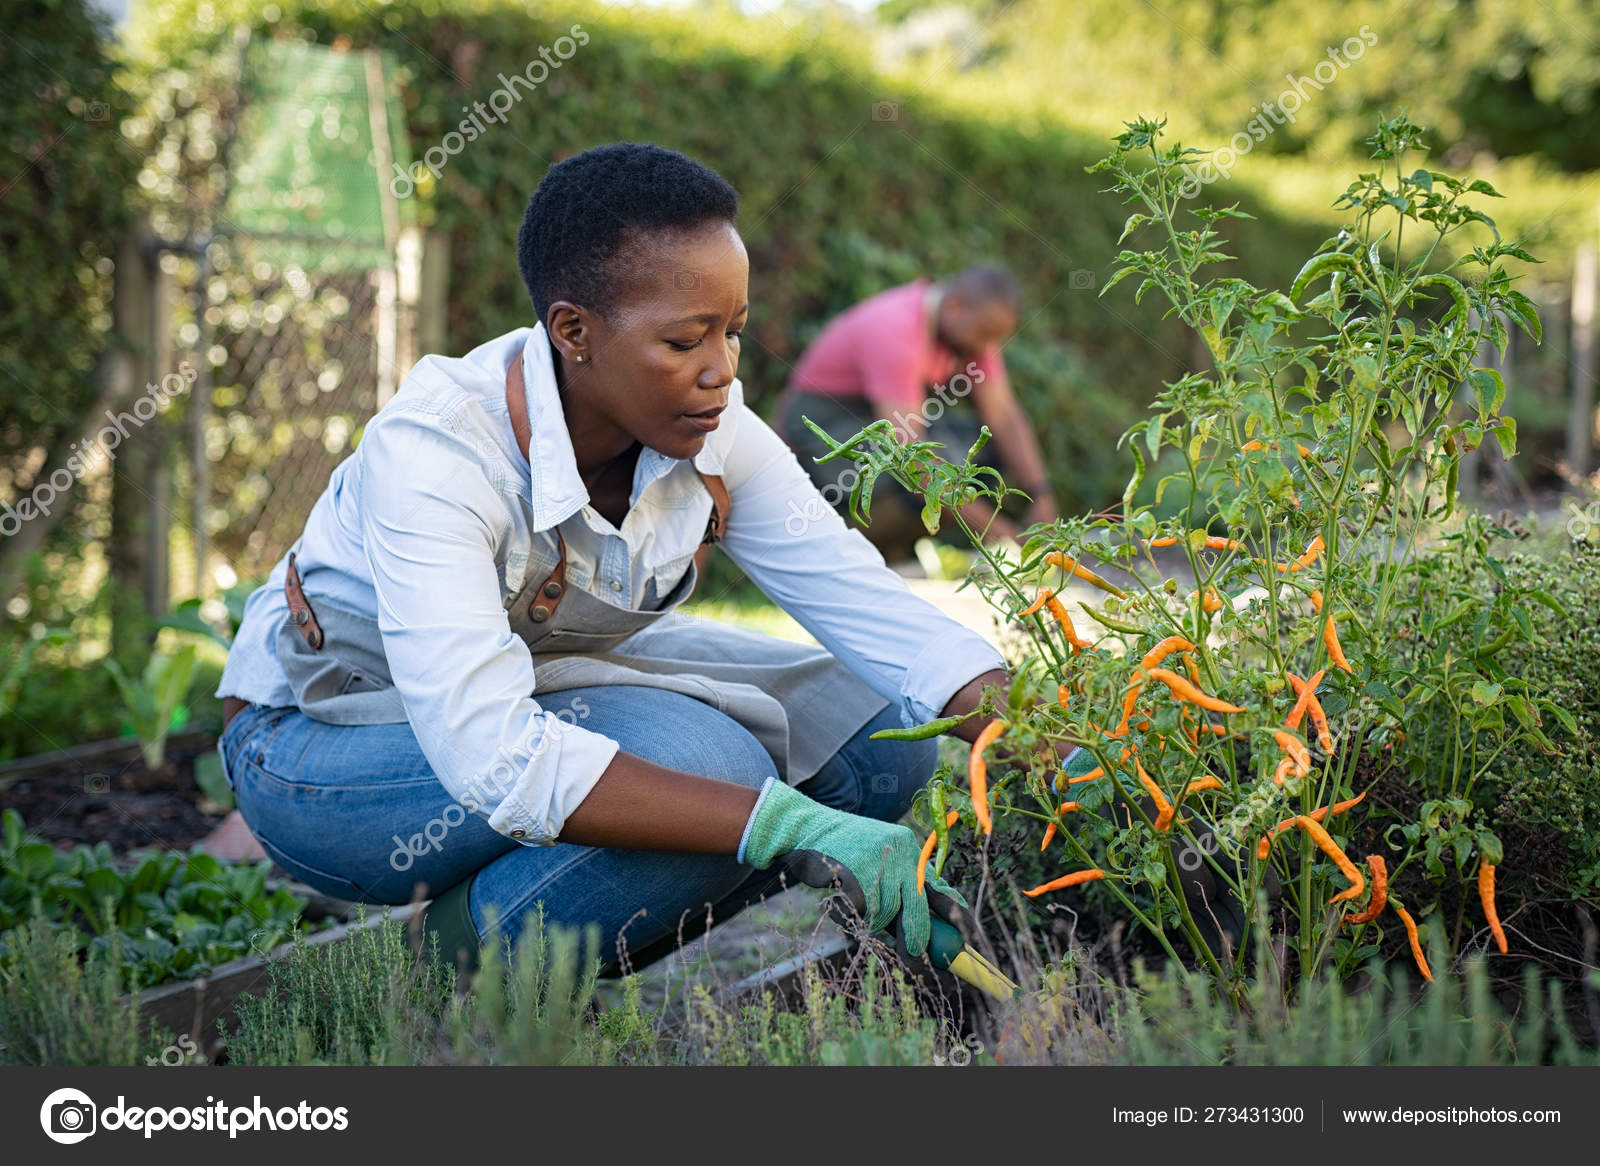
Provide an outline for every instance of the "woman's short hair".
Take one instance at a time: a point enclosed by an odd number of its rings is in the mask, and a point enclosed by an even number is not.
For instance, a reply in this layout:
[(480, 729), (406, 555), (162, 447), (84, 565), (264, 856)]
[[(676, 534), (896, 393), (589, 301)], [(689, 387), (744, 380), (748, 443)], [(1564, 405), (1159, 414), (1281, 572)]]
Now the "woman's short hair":
[(629, 254), (655, 234), (688, 231), (714, 221), (734, 221), (739, 199), (733, 187), (713, 170), (680, 153), (650, 144), (622, 142), (593, 148), (551, 166), (529, 200), (517, 239), (519, 269), (539, 320), (544, 323), (551, 303), (564, 299), (607, 315), (626, 285)]

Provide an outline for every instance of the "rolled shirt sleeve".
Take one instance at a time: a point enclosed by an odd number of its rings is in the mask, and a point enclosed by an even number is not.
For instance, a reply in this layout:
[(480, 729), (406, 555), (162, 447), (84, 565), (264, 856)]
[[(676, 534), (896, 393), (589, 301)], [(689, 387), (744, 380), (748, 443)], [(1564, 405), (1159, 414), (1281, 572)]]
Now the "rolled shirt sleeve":
[(445, 789), (467, 809), (484, 815), (493, 829), (524, 844), (555, 844), (567, 816), (583, 801), (619, 749), (617, 741), (548, 712), (533, 697), (534, 671), (528, 645), (511, 631), (500, 593), (494, 549), (510, 527), (506, 503), (489, 479), (469, 440), (400, 413), (371, 428), (364, 441), (362, 535), (377, 602), (384, 653), (422, 751)]
[(1006, 668), (1004, 657), (992, 644), (911, 592), (902, 578), (886, 566), (881, 555), (859, 531), (851, 530), (824, 499), (784, 441), (740, 401), (724, 459), (724, 477), (732, 502), (723, 546), (764, 593), (786, 611), (856, 675), (899, 708), (906, 728), (936, 719), (958, 689), (986, 671)]

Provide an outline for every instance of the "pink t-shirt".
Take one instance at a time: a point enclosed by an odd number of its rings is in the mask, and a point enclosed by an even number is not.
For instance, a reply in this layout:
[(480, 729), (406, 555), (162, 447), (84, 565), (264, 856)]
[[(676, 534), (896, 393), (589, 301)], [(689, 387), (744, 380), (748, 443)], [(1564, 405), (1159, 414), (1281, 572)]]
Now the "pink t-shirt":
[(999, 348), (991, 348), (974, 361), (970, 373), (952, 351), (931, 337), (924, 298), (931, 281), (924, 279), (884, 291), (854, 306), (830, 321), (802, 355), (791, 375), (790, 384), (794, 389), (827, 395), (858, 396), (893, 407), (915, 409), (921, 406), (929, 386), (942, 385), (958, 373), (970, 376), (972, 382), (1005, 384), (1006, 372)]

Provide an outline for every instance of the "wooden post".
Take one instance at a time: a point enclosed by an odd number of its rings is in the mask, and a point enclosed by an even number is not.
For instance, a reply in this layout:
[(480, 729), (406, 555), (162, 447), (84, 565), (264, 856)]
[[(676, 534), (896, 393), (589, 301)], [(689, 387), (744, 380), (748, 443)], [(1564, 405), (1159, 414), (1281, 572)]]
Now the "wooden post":
[(187, 414), (193, 497), (191, 519), (195, 569), (194, 595), (204, 598), (209, 590), (207, 522), (211, 489), (210, 463), (207, 451), (206, 430), (212, 407), (212, 374), (209, 351), (213, 334), (206, 317), (208, 304), (207, 285), (211, 273), (210, 258), (211, 240), (201, 242), (196, 254), (196, 310), (199, 333), (197, 343), (195, 379), (190, 391)]
[(421, 287), (421, 274), (423, 245), (422, 234), (416, 227), (401, 228), (396, 254), (397, 294), (398, 298), (395, 377), (398, 385), (404, 381), (419, 357), (417, 310)]
[(447, 301), (450, 259), (450, 236), (442, 230), (430, 230), (425, 233), (422, 251), (417, 306), (417, 338), (422, 354), (447, 354)]
[(1593, 468), (1595, 372), (1596, 247), (1593, 240), (1586, 239), (1579, 244), (1575, 257), (1571, 306), (1571, 362), (1572, 377), (1571, 400), (1566, 447), (1566, 459), (1571, 472), (1580, 477), (1586, 476)]
[(166, 329), (167, 312), (157, 301), (164, 285), (146, 218), (137, 216), (118, 247), (113, 288), (113, 326), (117, 341), (129, 355), (128, 392), (115, 403), (107, 423), (118, 433), (112, 460), (111, 530), (107, 548), (112, 616), (112, 653), (132, 675), (141, 672), (152, 648), (151, 620), (166, 609), (167, 496), (170, 479), (163, 470), (164, 430), (148, 386), (161, 379), (155, 368), (156, 328)]
[(396, 387), (396, 356), (398, 300), (396, 270), (392, 265), (387, 264), (372, 271), (370, 277), (375, 290), (373, 311), (376, 354), (376, 368), (377, 384), (376, 405), (379, 410), (391, 399)]

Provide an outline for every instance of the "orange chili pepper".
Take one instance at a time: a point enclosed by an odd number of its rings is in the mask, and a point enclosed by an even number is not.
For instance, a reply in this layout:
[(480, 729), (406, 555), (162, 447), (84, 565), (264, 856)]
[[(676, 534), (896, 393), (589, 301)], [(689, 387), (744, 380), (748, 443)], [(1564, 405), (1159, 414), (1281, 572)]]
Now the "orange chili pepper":
[(1372, 890), (1368, 908), (1361, 912), (1347, 915), (1344, 921), (1348, 924), (1359, 924), (1371, 922), (1383, 911), (1387, 901), (1387, 873), (1385, 859), (1380, 855), (1369, 855), (1365, 860), (1371, 873)]
[(1286, 672), (1292, 688), (1297, 694), (1297, 699), (1285, 719), (1284, 724), (1287, 729), (1297, 730), (1305, 714), (1309, 699), (1309, 690), (1304, 682), (1293, 674)]
[(1205, 612), (1210, 613), (1220, 609), (1223, 605), (1223, 601), (1214, 587), (1207, 587), (1202, 594), (1201, 601), (1202, 607)]
[(1191, 781), (1185, 787), (1184, 796), (1195, 793), (1225, 788), (1224, 783), (1214, 775), (1208, 775)]
[(1221, 536), (1207, 536), (1204, 544), (1207, 549), (1228, 551), (1243, 550), (1244, 546), (1241, 542)]
[(937, 831), (930, 831), (919, 853), (916, 882), (917, 891), (919, 895), (926, 895), (924, 890), (927, 865), (931, 860), (937, 845), (938, 836)]
[(1025, 608), (1018, 612), (1019, 617), (1035, 614), (1043, 607), (1054, 594), (1053, 588), (1042, 588), (1035, 599)]
[[(1058, 822), (1053, 821), (1048, 823), (1044, 837), (1041, 843), (1040, 850), (1045, 850), (1058, 831)], [(1081, 804), (1076, 801), (1062, 802), (1057, 812), (1058, 815), (1081, 810)]]
[(1261, 450), (1265, 448), (1264, 442), (1259, 439), (1254, 439), (1243, 444), (1241, 447), (1241, 452), (1251, 452)]
[(1486, 862), (1480, 861), (1478, 880), (1479, 895), (1488, 924), (1501, 954), (1507, 954), (1508, 950), (1507, 940), (1499, 919), (1495, 902), (1495, 866)]
[(1286, 729), (1274, 730), (1274, 739), (1293, 762), (1297, 776), (1304, 776), (1310, 772), (1311, 764), (1309, 753), (1304, 744)]
[(1047, 892), (1079, 885), (1105, 878), (1105, 872), (1098, 868), (1074, 872), (1023, 892), (1027, 897), (1036, 897)]
[(1337, 902), (1357, 897), (1365, 891), (1365, 877), (1316, 819), (1306, 814), (1296, 817), (1296, 824), (1307, 833), (1321, 850), (1334, 861), (1342, 873), (1352, 885), (1344, 891), (1333, 897), (1329, 902)]
[(1050, 552), (1045, 557), (1044, 564), (1059, 566), (1073, 576), (1081, 579), (1102, 590), (1121, 598), (1126, 598), (1126, 592), (1083, 566), (1073, 558), (1060, 552)]
[(1166, 668), (1148, 669), (1148, 677), (1164, 682), (1177, 699), (1188, 701), (1202, 708), (1223, 713), (1243, 713), (1248, 710), (1240, 706), (1233, 705), (1204, 693), (1194, 684)]
[(1284, 756), (1279, 762), (1275, 770), (1273, 779), (1275, 785), (1281, 786), (1291, 770), (1295, 768), (1293, 757)]
[(987, 763), (983, 756), (984, 752), (1007, 728), (1006, 721), (995, 719), (980, 732), (973, 745), (969, 760), (969, 781), (975, 814), (985, 834), (991, 834), (993, 827), (987, 796)]
[(1095, 780), (1104, 776), (1104, 771), (1103, 767), (1096, 767), (1096, 768), (1081, 775), (1067, 779), (1067, 784), (1075, 784)]
[[(1331, 754), (1334, 749), (1334, 743), (1326, 713), (1315, 694), (1315, 687), (1326, 671), (1321, 669), (1309, 682), (1301, 680), (1292, 673), (1286, 673), (1292, 685), (1299, 695), (1298, 708), (1304, 707), (1309, 713), (1318, 735), (1319, 743), (1325, 752)], [(1298, 729), (1298, 721), (1290, 727)]]
[[(925, 894), (924, 890), (926, 867), (937, 845), (937, 831), (931, 831), (924, 843), (919, 858), (919, 863), (917, 877), (917, 889), (919, 894)], [(959, 811), (951, 810), (946, 814), (946, 830), (954, 826), (960, 817)]]
[(1162, 548), (1172, 546), (1177, 544), (1179, 540), (1174, 536), (1163, 536), (1152, 540), (1147, 540), (1147, 545), (1152, 548)]
[(1295, 444), (1296, 452), (1303, 458), (1310, 458), (1313, 452), (1301, 443), (1297, 441)]
[(1059, 598), (1052, 594), (1047, 597), (1045, 601), (1049, 610), (1060, 626), (1066, 638), (1074, 649), (1083, 649), (1092, 647), (1092, 643), (1078, 636), (1066, 608)]
[(1180, 636), (1173, 635), (1163, 639), (1148, 651), (1141, 660), (1141, 667), (1148, 669), (1158, 666), (1167, 656), (1176, 651), (1190, 652), (1195, 650), (1194, 644)]
[(1159, 811), (1153, 827), (1158, 831), (1165, 831), (1169, 829), (1174, 815), (1174, 807), (1161, 790), (1158, 784), (1150, 777), (1141, 764), (1136, 761), (1137, 774), (1141, 783), (1150, 795)]
[(1409, 913), (1401, 906), (1395, 905), (1393, 909), (1402, 922), (1407, 934), (1412, 954), (1420, 972), (1424, 979), (1431, 983), (1433, 979), (1420, 945), (1416, 924)]
[(1322, 610), (1324, 601), (1321, 589), (1313, 589), (1310, 593), (1310, 598), (1315, 612), (1320, 614)]
[(1321, 535), (1317, 535), (1302, 554), (1288, 564), (1276, 564), (1278, 571), (1292, 573), (1309, 567), (1325, 547), (1324, 541)]
[(1058, 685), (1057, 701), (1060, 708), (1068, 711), (1070, 698), (1070, 687), (1064, 683)]
[[(1319, 822), (1347, 811), (1364, 800), (1366, 790), (1352, 799), (1314, 809), (1308, 816)], [(1278, 822), (1260, 841), (1258, 848), (1258, 857), (1264, 861), (1267, 857), (1271, 841), (1279, 834), (1295, 826), (1297, 817), (1291, 817)]]
[(1330, 616), (1327, 620), (1324, 627), (1323, 638), (1331, 660), (1334, 665), (1353, 675), (1354, 671), (1348, 662), (1346, 658), (1338, 637), (1334, 618)]
[(1126, 736), (1135, 705), (1143, 690), (1143, 673), (1141, 669), (1135, 669), (1129, 690), (1124, 695), (1120, 719), (1116, 729), (1109, 735), (1113, 740)]

